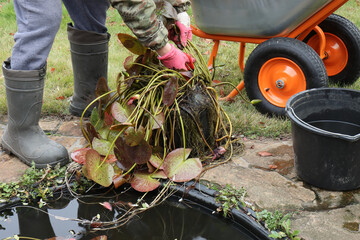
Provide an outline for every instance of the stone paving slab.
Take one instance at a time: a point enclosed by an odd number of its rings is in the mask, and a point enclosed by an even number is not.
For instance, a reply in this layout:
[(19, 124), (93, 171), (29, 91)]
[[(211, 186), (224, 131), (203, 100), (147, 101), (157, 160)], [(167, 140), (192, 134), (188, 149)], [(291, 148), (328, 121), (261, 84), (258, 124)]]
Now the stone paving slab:
[[(243, 139), (242, 144), (243, 150), (241, 154), (234, 155), (231, 161), (208, 171), (203, 177), (204, 180), (214, 181), (220, 184), (229, 184), (236, 187), (244, 187), (248, 193), (247, 200), (259, 208), (264, 209), (295, 213), (292, 219), (292, 229), (300, 229), (301, 236), (307, 240), (340, 240), (344, 239), (351, 240), (360, 240), (359, 226), (360, 222), (360, 190), (343, 192), (326, 191), (308, 185), (297, 178), (294, 168), (294, 156), (291, 139), (276, 140), (272, 139), (249, 140)], [(82, 135), (78, 118), (63, 119), (51, 117), (42, 119), (40, 124), (53, 140), (65, 146), (70, 153), (75, 150), (86, 146), (86, 142)], [(9, 182), (18, 179), (27, 167), (16, 158), (0, 151), (0, 182)], [(7, 121), (5, 116), (0, 116), (0, 135), (1, 137)]]

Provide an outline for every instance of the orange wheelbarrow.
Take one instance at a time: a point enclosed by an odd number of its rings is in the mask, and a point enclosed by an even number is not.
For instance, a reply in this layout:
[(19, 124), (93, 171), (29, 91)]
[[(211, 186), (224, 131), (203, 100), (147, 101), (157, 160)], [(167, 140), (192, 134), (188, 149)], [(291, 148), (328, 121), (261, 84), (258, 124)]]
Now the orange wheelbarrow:
[[(250, 99), (260, 99), (261, 103), (254, 105), (261, 113), (279, 116), (284, 116), (286, 102), (291, 96), (306, 89), (323, 87), (327, 86), (329, 80), (345, 86), (353, 83), (360, 77), (360, 31), (351, 21), (332, 13), (349, 0), (210, 0), (192, 0), (193, 15), (197, 26), (192, 26), (193, 34), (199, 37), (213, 40), (214, 44), (208, 64), (211, 68), (217, 55), (220, 41), (231, 41), (240, 43), (239, 60), (239, 67), (244, 73), (244, 80), (236, 87), (240, 91), (245, 88), (247, 94)], [(244, 65), (245, 49), (245, 43), (252, 43), (259, 44), (251, 53)], [(235, 97), (239, 91), (233, 90), (225, 99), (229, 100)]]

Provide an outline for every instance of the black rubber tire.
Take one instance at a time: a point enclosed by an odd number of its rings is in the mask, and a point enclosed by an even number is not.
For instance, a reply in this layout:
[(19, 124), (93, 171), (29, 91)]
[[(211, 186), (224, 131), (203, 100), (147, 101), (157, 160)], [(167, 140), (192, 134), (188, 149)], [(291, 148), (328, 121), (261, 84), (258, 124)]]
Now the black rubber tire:
[[(343, 41), (348, 51), (348, 60), (347, 64), (343, 70), (339, 73), (335, 75), (328, 77), (330, 82), (339, 84), (341, 86), (350, 85), (360, 78), (360, 31), (357, 26), (347, 19), (341, 16), (334, 14), (332, 14), (322, 22), (318, 25), (325, 33), (329, 33), (333, 34), (339, 38)], [(307, 43), (310, 38), (316, 33), (312, 31), (303, 41)]]
[(244, 81), (247, 94), (250, 100), (258, 99), (262, 101), (254, 105), (257, 110), (264, 114), (268, 114), (270, 116), (277, 116), (281, 117), (285, 116), (285, 107), (278, 107), (269, 102), (263, 95), (259, 87), (258, 77), (261, 69), (264, 64), (271, 59), (280, 57), (288, 59), (294, 62), (298, 66), (299, 66), (305, 77), (306, 85), (306, 89), (314, 88), (327, 87), (328, 85), (328, 79), (326, 70), (324, 65), (318, 54), (308, 45), (298, 40), (289, 38), (273, 38), (262, 43), (255, 48), (247, 60), (244, 72)]

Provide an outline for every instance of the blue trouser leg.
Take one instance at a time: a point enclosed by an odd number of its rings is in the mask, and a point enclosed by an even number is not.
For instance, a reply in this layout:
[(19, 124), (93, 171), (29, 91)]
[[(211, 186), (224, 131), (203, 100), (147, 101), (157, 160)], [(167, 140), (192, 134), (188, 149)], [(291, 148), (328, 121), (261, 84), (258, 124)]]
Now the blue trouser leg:
[(14, 0), (14, 7), (16, 15), (18, 28), (14, 38), (15, 42), (12, 53), (11, 62), (11, 69), (16, 70), (39, 70), (45, 65), (56, 34), (60, 26), (62, 15), (62, 8), (60, 0)]
[[(62, 12), (61, 0), (14, 0), (14, 7), (17, 19), (18, 30), (14, 36), (15, 44), (13, 48), (11, 60), (11, 69), (16, 70), (40, 70), (45, 64), (61, 22)], [(64, 4), (67, 8), (70, 15), (74, 22), (76, 28), (81, 30), (98, 32), (99, 33), (105, 33), (107, 29), (105, 25), (106, 19), (106, 12), (110, 5), (109, 0), (63, 0)]]
[(106, 33), (107, 29), (105, 25), (106, 19), (106, 12), (110, 5), (110, 0), (62, 0), (71, 18), (74, 23), (74, 27), (77, 29), (87, 31), (91, 31), (99, 33)]

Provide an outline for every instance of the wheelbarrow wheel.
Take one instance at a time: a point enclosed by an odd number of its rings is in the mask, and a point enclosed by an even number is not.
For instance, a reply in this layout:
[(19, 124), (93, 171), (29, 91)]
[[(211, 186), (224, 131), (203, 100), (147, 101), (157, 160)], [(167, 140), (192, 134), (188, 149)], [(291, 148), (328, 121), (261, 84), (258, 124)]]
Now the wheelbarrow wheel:
[[(336, 14), (332, 14), (318, 25), (324, 31), (326, 39), (326, 43), (325, 47), (326, 57), (323, 61), (329, 77), (329, 81), (341, 85), (341, 86), (353, 84), (360, 76), (360, 30), (352, 22), (345, 18)], [(319, 53), (319, 42), (320, 44), (319, 36), (314, 33), (316, 32), (312, 32), (303, 40), (305, 42)]]
[(293, 95), (307, 89), (325, 87), (328, 85), (328, 79), (325, 67), (318, 54), (310, 47), (306, 44), (298, 40), (289, 38), (273, 38), (262, 43), (255, 48), (248, 58), (244, 71), (244, 77), (245, 89), (250, 100), (258, 99), (262, 102), (255, 104), (255, 108), (262, 113), (272, 116), (285, 116), (285, 108), (287, 100)]

